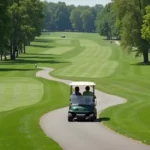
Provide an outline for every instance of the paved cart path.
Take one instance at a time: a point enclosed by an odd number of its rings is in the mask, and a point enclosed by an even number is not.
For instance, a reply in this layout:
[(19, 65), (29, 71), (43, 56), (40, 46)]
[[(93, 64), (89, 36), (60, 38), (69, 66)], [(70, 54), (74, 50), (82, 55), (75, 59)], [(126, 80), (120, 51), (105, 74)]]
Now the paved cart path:
[[(67, 119), (67, 115), (68, 107), (60, 109), (48, 113), (42, 116), (40, 120), (40, 124), (42, 129), (48, 137), (52, 138), (54, 140), (65, 150), (118, 150), (150, 150), (150, 146), (148, 146), (121, 135), (107, 128), (98, 121), (94, 122), (68, 122)], [(97, 102), (97, 106), (98, 112), (100, 112), (106, 108), (109, 108), (107, 107), (127, 102), (126, 101), (126, 100), (122, 98), (104, 93), (97, 90), (96, 89)], [(48, 68), (40, 67), (41, 71), (38, 71), (36, 75), (37, 77), (41, 77), (49, 80), (53, 80), (61, 82), (68, 84), (73, 81), (57, 79), (53, 77), (52, 77), (48, 74), (54, 69)]]

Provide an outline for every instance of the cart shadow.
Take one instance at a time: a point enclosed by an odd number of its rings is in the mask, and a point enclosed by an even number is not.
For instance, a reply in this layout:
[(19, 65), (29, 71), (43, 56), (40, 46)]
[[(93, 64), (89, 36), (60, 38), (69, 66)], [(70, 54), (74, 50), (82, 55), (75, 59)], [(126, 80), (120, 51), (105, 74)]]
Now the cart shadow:
[(79, 120), (77, 121), (77, 120), (73, 122), (90, 122), (92, 123), (96, 122), (100, 122), (109, 121), (111, 119), (108, 117), (101, 117), (103, 118), (99, 118), (94, 121), (86, 120)]
[(104, 117), (96, 119), (95, 123), (96, 122), (100, 122), (109, 121), (111, 119), (108, 117)]

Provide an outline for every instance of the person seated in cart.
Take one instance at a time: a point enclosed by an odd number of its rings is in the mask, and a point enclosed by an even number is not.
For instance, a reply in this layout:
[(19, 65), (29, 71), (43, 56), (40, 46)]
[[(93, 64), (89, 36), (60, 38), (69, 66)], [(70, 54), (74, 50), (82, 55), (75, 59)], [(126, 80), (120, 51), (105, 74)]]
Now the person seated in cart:
[(83, 91), (83, 96), (94, 96), (94, 99), (97, 97), (93, 94), (94, 93), (90, 91), (90, 87), (88, 86), (86, 86), (85, 89), (84, 93)]
[(82, 94), (79, 92), (80, 90), (78, 86), (75, 87), (75, 93), (74, 91), (73, 95), (81, 96)]

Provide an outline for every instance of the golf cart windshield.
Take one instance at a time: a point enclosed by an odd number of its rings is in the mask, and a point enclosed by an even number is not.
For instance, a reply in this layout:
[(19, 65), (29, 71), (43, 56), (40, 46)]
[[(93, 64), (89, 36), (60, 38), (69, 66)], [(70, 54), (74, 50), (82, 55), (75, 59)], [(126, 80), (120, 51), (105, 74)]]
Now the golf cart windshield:
[(74, 105), (93, 105), (94, 104), (93, 100), (93, 96), (80, 96), (72, 95), (71, 98), (71, 104)]

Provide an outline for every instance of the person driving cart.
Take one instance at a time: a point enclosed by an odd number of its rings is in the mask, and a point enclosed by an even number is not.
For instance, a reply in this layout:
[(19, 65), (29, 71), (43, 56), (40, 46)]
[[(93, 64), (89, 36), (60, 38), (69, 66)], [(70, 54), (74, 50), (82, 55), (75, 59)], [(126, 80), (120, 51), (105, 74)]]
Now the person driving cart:
[(78, 86), (75, 87), (75, 93), (74, 91), (73, 95), (81, 96), (82, 94), (79, 92), (80, 90)]

